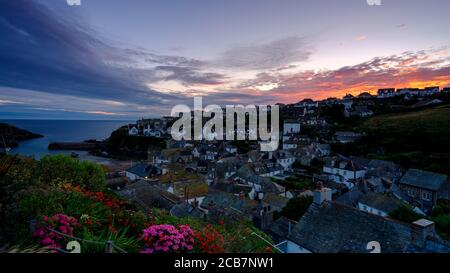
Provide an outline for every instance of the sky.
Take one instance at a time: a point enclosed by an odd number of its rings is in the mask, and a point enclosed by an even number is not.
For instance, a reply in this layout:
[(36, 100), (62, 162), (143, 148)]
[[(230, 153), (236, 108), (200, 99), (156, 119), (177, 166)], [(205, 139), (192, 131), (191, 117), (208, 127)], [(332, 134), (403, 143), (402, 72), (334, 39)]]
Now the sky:
[(0, 119), (131, 119), (169, 115), (172, 108), (178, 104), (193, 105), (193, 96), (202, 96), (204, 105), (295, 103), (305, 98), (321, 99), (365, 92), (375, 93), (378, 88), (450, 86), (450, 35), (448, 31), (450, 4), (449, 0), (382, 0), (379, 6), (368, 5), (366, 0), (103, 0), (81, 0), (81, 6), (68, 6), (65, 0), (0, 0)]

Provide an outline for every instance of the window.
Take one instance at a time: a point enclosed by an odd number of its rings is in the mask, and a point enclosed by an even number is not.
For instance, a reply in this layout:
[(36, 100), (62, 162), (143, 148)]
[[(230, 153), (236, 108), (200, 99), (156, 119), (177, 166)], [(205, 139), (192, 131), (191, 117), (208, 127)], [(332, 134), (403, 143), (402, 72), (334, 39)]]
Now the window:
[(432, 197), (431, 193), (429, 192), (422, 192), (422, 199), (426, 201), (431, 201)]

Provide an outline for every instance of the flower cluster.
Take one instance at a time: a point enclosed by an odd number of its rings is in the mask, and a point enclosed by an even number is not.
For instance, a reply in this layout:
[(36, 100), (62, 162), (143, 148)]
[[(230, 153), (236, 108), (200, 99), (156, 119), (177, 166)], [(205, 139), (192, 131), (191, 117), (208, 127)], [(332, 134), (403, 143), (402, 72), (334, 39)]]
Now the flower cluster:
[(73, 186), (69, 184), (64, 184), (63, 186), (62, 184), (62, 189), (68, 191), (74, 191), (82, 194), (104, 204), (106, 207), (114, 209), (121, 209), (124, 207), (125, 203), (124, 201), (102, 192), (88, 191), (90, 190), (83, 189), (79, 186)]
[(200, 252), (205, 253), (222, 253), (225, 251), (224, 246), (224, 237), (212, 226), (208, 224), (204, 229), (200, 231), (195, 233), (195, 237), (196, 241), (195, 246)]
[[(73, 232), (75, 227), (80, 226), (76, 218), (68, 216), (64, 214), (56, 214), (51, 217), (45, 216), (43, 217), (43, 221), (39, 225), (33, 234), (33, 237), (37, 238), (44, 247), (57, 248), (62, 248), (63, 244), (68, 241), (68, 238), (60, 234), (66, 234), (73, 237)], [(58, 232), (51, 231), (53, 230)]]
[(176, 253), (185, 252), (189, 251), (193, 249), (194, 241), (194, 233), (191, 228), (187, 225), (182, 225), (178, 226), (178, 229), (172, 225), (162, 224), (164, 225), (153, 225), (143, 230), (143, 234), (142, 238), (145, 244), (145, 247), (142, 253)]

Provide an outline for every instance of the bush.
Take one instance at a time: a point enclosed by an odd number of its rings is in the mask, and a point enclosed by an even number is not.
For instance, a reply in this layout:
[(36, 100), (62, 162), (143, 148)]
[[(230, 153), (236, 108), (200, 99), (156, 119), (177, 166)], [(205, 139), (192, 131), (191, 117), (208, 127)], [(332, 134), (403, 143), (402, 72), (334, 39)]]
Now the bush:
[(224, 246), (224, 238), (213, 226), (208, 224), (205, 228), (195, 233), (195, 247), (197, 252), (204, 253), (222, 253), (225, 251)]
[(389, 214), (389, 216), (393, 219), (408, 223), (411, 223), (422, 218), (423, 218), (423, 216), (419, 214), (414, 212), (410, 207), (406, 206), (401, 206)]
[(105, 174), (101, 166), (95, 163), (87, 161), (81, 161), (65, 155), (55, 155), (53, 156), (45, 156), (40, 161), (40, 178), (44, 181), (51, 182), (58, 179), (67, 181), (76, 186), (78, 185), (85, 189), (97, 191), (102, 191), (106, 189), (106, 181)]
[[(79, 226), (77, 219), (73, 217), (68, 216), (64, 214), (56, 214), (50, 217), (46, 216), (43, 217), (42, 222), (38, 224), (36, 231), (33, 233), (33, 237), (37, 238), (41, 246), (45, 247), (62, 249), (71, 239), (60, 234), (65, 234), (70, 236), (74, 236), (74, 228)], [(58, 232), (54, 232), (49, 229), (57, 231)]]
[(140, 253), (181, 253), (190, 251), (193, 249), (194, 241), (194, 234), (191, 228), (187, 225), (182, 225), (178, 226), (178, 230), (174, 225), (153, 225), (143, 231), (143, 235), (142, 238), (145, 244), (145, 249)]

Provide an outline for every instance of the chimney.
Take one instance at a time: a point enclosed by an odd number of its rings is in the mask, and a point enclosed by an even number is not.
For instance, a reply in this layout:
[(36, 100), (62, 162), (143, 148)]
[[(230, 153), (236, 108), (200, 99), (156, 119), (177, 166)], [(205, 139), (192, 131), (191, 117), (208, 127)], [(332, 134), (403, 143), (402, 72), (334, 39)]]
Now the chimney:
[(420, 247), (424, 247), (426, 244), (427, 239), (435, 237), (435, 223), (432, 221), (425, 219), (420, 219), (412, 223), (411, 229), (412, 241), (415, 245)]
[(320, 205), (325, 201), (332, 201), (332, 190), (328, 188), (319, 187), (318, 189), (314, 191), (314, 193), (313, 202), (318, 205)]

